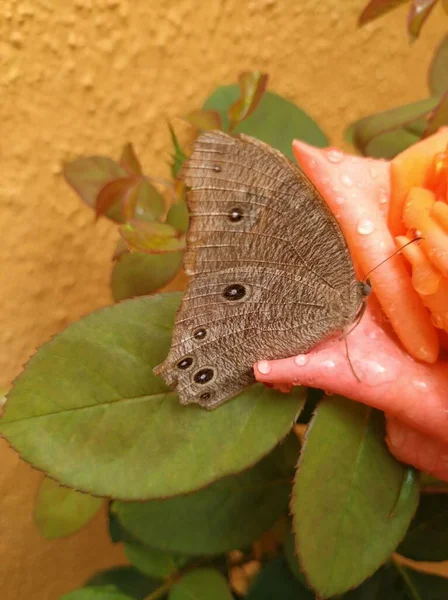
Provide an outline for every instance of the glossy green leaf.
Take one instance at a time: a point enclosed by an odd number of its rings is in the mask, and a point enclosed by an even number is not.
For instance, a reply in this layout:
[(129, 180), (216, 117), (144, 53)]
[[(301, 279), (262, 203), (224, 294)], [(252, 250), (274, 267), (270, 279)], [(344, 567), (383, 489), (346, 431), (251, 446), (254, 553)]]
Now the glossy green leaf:
[(71, 535), (80, 529), (96, 514), (103, 504), (104, 499), (91, 496), (66, 487), (62, 487), (55, 481), (45, 478), (40, 485), (35, 502), (34, 515), (36, 525), (42, 535), (48, 539), (54, 539)]
[(422, 28), (430, 14), (437, 4), (438, 0), (411, 0), (411, 4), (408, 16), (408, 31), (411, 37), (416, 38), (419, 36)]
[(438, 105), (430, 115), (428, 121), (428, 125), (424, 133), (424, 137), (429, 136), (437, 132), (440, 127), (448, 125), (448, 91), (442, 97)]
[[(89, 156), (80, 158), (64, 164), (64, 175), (68, 183), (79, 195), (86, 204), (95, 209), (97, 197), (100, 191), (107, 183), (120, 178), (126, 177), (126, 172), (121, 166), (111, 159), (107, 157), (97, 156)], [(109, 218), (122, 222), (122, 215), (113, 207), (105, 214)]]
[[(391, 158), (412, 144), (419, 140), (420, 136), (417, 131), (422, 130), (420, 123), (425, 116), (436, 107), (438, 102), (438, 98), (430, 98), (421, 101), (366, 117), (352, 124), (353, 140), (356, 147), (366, 156)], [(415, 130), (415, 123), (419, 124), (419, 130)]]
[(218, 130), (222, 129), (222, 122), (221, 115), (217, 111), (209, 110), (196, 110), (187, 114), (184, 118), (185, 120), (198, 129), (202, 131), (206, 131), (218, 129)]
[[(297, 138), (319, 147), (324, 147), (328, 145), (328, 141), (324, 134), (308, 115), (293, 103), (267, 90), (263, 96), (256, 110), (235, 128), (234, 133), (245, 133), (253, 136), (269, 144), (280, 151), (293, 161), (292, 141)], [(222, 116), (224, 130), (228, 129), (229, 122), (226, 114), (229, 107), (237, 100), (239, 93), (238, 85), (231, 85), (218, 88), (204, 104), (204, 109), (211, 109), (218, 110)]]
[(149, 254), (159, 254), (183, 251), (185, 247), (185, 237), (180, 234), (175, 228), (166, 223), (139, 221), (133, 221), (133, 222), (122, 225), (120, 229), (120, 234), (132, 249), (138, 252), (145, 252)]
[(142, 175), (142, 169), (132, 144), (128, 142), (124, 147), (120, 159), (120, 164), (127, 173), (131, 175)]
[(358, 22), (360, 26), (382, 16), (388, 12), (402, 4), (408, 2), (408, 0), (370, 0), (364, 8), (359, 17)]
[(89, 588), (99, 588), (107, 586), (111, 586), (122, 593), (131, 597), (137, 600), (143, 600), (152, 592), (159, 587), (160, 583), (159, 581), (149, 578), (143, 574), (133, 566), (121, 566), (101, 571), (96, 574), (85, 583), (85, 586)]
[(127, 542), (123, 545), (126, 556), (132, 565), (133, 565), (140, 571), (146, 575), (155, 579), (164, 579), (169, 577), (175, 573), (188, 562), (189, 558), (164, 551), (152, 549), (139, 543), (131, 542)]
[(181, 406), (175, 393), (167, 389), (162, 379), (153, 375), (153, 368), (164, 360), (169, 350), (175, 313), (182, 294), (170, 293), (129, 300), (93, 313), (71, 325), (45, 345), (32, 357), (10, 393), (0, 425), (0, 431), (25, 460), (65, 485), (101, 496), (129, 499), (159, 498), (190, 492), (227, 475), (241, 471), (254, 464), (270, 451), (288, 432), (303, 401), (300, 388), (288, 396), (255, 384), (217, 410), (209, 412), (197, 406)]
[(338, 396), (325, 397), (319, 405), (307, 433), (296, 476), (291, 504), (297, 549), (301, 566), (309, 583), (322, 598), (328, 598), (358, 585), (384, 563), (398, 545), (405, 534), (418, 503), (418, 488), (414, 481), (413, 488), (407, 490), (406, 499), (401, 495), (406, 468), (391, 456), (385, 444), (384, 416), (370, 408)]
[(181, 201), (177, 203), (172, 205), (169, 210), (167, 215), (166, 222), (177, 229), (179, 231), (184, 233), (188, 230), (189, 220), (189, 215), (187, 205), (185, 201)]
[(238, 124), (252, 114), (259, 105), (267, 86), (268, 76), (269, 75), (256, 71), (242, 73), (239, 77), (239, 82), (240, 92), (239, 97), (228, 109), (229, 128), (232, 132)]
[(127, 251), (119, 256), (114, 265), (111, 278), (111, 286), (114, 299), (117, 302), (126, 299), (151, 294), (158, 290), (170, 282), (176, 275), (182, 266), (183, 252), (173, 252), (161, 254), (149, 254), (141, 252), (129, 252)]
[(278, 557), (264, 567), (256, 578), (249, 591), (245, 600), (315, 600), (315, 594), (300, 583), (291, 573), (283, 557)]
[(105, 586), (103, 587), (93, 587), (91, 588), (87, 587), (79, 589), (63, 595), (59, 600), (134, 600), (132, 596), (124, 594), (112, 586)]
[(233, 596), (230, 590), (226, 579), (220, 572), (214, 569), (206, 568), (198, 568), (182, 577), (180, 581), (171, 588), (168, 598), (168, 600), (233, 600)]
[(174, 130), (171, 125), (168, 125), (173, 146), (174, 150), (173, 159), (171, 166), (171, 171), (173, 178), (177, 177), (183, 163), (187, 157), (180, 145)]
[(437, 561), (448, 560), (448, 494), (422, 494), (417, 512), (404, 539), (397, 549), (399, 553), (407, 557), (415, 560), (432, 561)]
[(115, 502), (112, 507), (126, 531), (148, 545), (168, 551), (189, 554), (216, 554), (237, 548), (245, 547), (270, 527), (287, 508), (290, 495), (293, 470), (299, 451), (299, 446), (296, 437), (291, 435), (271, 453), (250, 469), (242, 473), (225, 478), (192, 494), (159, 501), (155, 500), (144, 503)]
[(431, 92), (434, 96), (443, 95), (448, 89), (448, 33), (442, 40), (437, 49), (432, 60), (428, 75), (428, 81)]

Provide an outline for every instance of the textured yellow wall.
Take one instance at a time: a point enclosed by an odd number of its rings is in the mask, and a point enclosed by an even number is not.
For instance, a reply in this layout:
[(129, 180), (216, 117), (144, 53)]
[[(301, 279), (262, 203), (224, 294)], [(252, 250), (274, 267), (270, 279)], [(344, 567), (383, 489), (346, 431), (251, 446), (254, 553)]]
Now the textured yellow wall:
[[(356, 17), (366, 0), (39, 0), (2, 0), (0, 7), (0, 157), (1, 270), (0, 275), (0, 385), (10, 383), (34, 349), (54, 333), (82, 315), (111, 301), (108, 285), (111, 268), (110, 258), (117, 236), (113, 226), (104, 221), (95, 224), (90, 211), (80, 204), (61, 177), (61, 162), (82, 154), (118, 154), (123, 143), (132, 140), (148, 172), (165, 176), (170, 148), (166, 121), (197, 107), (218, 84), (233, 82), (240, 70), (257, 68), (271, 73), (270, 88), (302, 105), (320, 124), (336, 144), (341, 141), (345, 124), (367, 114), (426, 96), (425, 72), (435, 43), (446, 30), (446, 21), (441, 12), (432, 16), (419, 41), (410, 47), (405, 34), (405, 9), (401, 9), (362, 30), (356, 30)], [(90, 571), (123, 558), (106, 544), (103, 520), (99, 519), (73, 539), (51, 543), (40, 540), (31, 522), (32, 498), (40, 477), (25, 465), (2, 442), (0, 452), (0, 587), (4, 600), (57, 600), (60, 593), (80, 584)]]

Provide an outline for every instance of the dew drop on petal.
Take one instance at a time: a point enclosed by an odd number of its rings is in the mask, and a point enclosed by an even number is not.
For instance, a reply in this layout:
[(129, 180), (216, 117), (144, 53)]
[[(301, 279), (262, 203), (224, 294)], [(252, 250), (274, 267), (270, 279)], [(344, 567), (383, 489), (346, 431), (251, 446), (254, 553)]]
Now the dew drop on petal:
[(386, 190), (384, 188), (380, 188), (378, 191), (378, 202), (381, 204), (386, 204), (388, 200), (388, 198)]
[(260, 361), (257, 366), (258, 366), (258, 369), (261, 374), (266, 374), (270, 373), (271, 369), (271, 367), (268, 361)]
[(351, 177), (346, 173), (343, 173), (340, 178), (342, 184), (346, 187), (351, 187), (353, 186), (353, 182)]
[(370, 170), (370, 174), (373, 179), (375, 179), (377, 176), (377, 170), (373, 167), (371, 167)]
[(335, 163), (341, 163), (344, 157), (343, 153), (340, 150), (332, 148), (328, 150), (327, 151), (327, 157), (330, 162)]
[(321, 362), (321, 366), (329, 369), (333, 368), (337, 365), (336, 364), (333, 360), (325, 360)]
[(309, 168), (314, 169), (316, 166), (316, 161), (314, 159), (310, 159), (308, 162), (308, 164)]
[(339, 205), (345, 204), (344, 203), (344, 197), (342, 196), (336, 196), (335, 198), (335, 202)]
[(308, 361), (308, 357), (307, 356), (303, 354), (298, 354), (294, 359), (295, 364), (298, 366), (302, 366), (306, 365)]
[(413, 379), (412, 382), (413, 387), (420, 391), (427, 392), (428, 390), (428, 384), (424, 381), (416, 379)]
[(373, 221), (369, 219), (362, 219), (358, 222), (357, 229), (358, 233), (362, 235), (367, 235), (371, 234), (374, 230), (375, 226)]

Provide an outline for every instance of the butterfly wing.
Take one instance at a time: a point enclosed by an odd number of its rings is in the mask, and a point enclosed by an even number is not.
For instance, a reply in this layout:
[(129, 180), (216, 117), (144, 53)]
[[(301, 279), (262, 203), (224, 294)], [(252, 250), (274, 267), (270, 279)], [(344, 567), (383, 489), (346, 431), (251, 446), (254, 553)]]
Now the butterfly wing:
[(253, 365), (257, 360), (280, 358), (309, 351), (316, 343), (353, 320), (362, 302), (349, 252), (340, 228), (321, 197), (301, 171), (280, 153), (262, 142), (244, 135), (235, 137), (214, 130), (197, 137), (191, 157), (184, 166), (181, 176), (190, 190), (188, 196), (190, 220), (184, 264), (186, 272), (190, 277), (188, 289), (176, 316), (171, 349), (166, 360), (154, 370), (170, 385), (177, 388), (181, 404), (196, 403), (207, 408), (215, 408), (254, 381)]

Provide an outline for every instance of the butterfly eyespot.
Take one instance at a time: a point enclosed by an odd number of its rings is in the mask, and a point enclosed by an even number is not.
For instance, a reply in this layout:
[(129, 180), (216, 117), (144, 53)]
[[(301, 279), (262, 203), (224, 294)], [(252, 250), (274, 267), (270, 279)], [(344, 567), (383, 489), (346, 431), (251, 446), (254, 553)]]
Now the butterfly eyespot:
[(203, 368), (195, 373), (193, 378), (195, 382), (195, 383), (202, 384), (208, 383), (214, 376), (214, 373), (213, 369), (209, 368)]
[(206, 329), (202, 328), (198, 328), (193, 334), (194, 339), (197, 340), (202, 340), (206, 337), (207, 333)]
[(227, 300), (234, 301), (239, 300), (246, 295), (246, 290), (244, 286), (240, 284), (231, 284), (224, 289), (223, 295)]
[(193, 363), (193, 358), (191, 357), (186, 357), (178, 361), (177, 365), (176, 365), (178, 369), (183, 370), (185, 370), (189, 368)]
[(243, 217), (243, 211), (239, 208), (233, 208), (230, 213), (229, 216), (230, 221), (233, 222), (239, 222)]
[(211, 397), (211, 393), (207, 392), (205, 392), (201, 394), (199, 398), (201, 399), (199, 400), (205, 401), (209, 400)]

